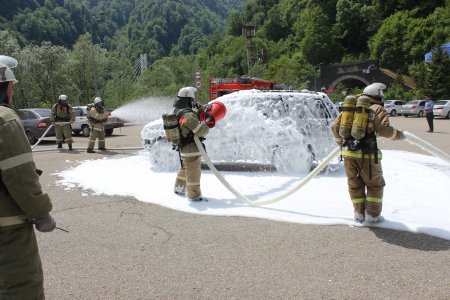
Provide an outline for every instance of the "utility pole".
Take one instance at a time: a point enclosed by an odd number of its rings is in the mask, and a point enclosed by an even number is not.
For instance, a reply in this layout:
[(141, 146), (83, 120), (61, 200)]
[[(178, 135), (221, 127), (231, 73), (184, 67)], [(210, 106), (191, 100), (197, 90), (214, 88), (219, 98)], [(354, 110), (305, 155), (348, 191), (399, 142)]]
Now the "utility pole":
[(247, 60), (247, 74), (250, 75), (249, 73), (253, 66), (254, 62), (254, 51), (253, 40), (256, 36), (256, 24), (253, 22), (249, 22), (244, 24), (243, 25), (243, 34), (246, 42)]

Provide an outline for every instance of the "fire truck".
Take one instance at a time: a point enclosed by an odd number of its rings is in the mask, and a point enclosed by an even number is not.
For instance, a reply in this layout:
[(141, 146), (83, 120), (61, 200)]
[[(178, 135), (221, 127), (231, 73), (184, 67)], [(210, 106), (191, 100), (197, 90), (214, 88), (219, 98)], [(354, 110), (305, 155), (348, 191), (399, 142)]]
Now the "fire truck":
[(241, 90), (259, 89), (260, 90), (270, 90), (281, 89), (276, 86), (276, 82), (257, 78), (253, 78), (248, 76), (239, 76), (235, 78), (209, 78), (209, 92), (210, 100), (213, 100), (221, 96)]

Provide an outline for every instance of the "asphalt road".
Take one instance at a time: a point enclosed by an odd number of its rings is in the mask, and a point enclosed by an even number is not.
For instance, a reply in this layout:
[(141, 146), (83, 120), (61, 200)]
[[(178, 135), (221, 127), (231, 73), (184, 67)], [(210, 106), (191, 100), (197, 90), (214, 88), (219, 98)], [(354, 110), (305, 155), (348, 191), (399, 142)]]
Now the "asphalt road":
[[(129, 152), (115, 151), (92, 154), (85, 153), (88, 138), (76, 137), (74, 146), (83, 150), (42, 152), (33, 154), (37, 167), (44, 171), (41, 180), (44, 190), (50, 194), (54, 205), (53, 215), (60, 226), (70, 232), (56, 230), (51, 233), (37, 233), (44, 270), (46, 299), (365, 299), (450, 299), (450, 241), (422, 234), (374, 228), (358, 228), (346, 226), (320, 226), (285, 223), (253, 218), (205, 216), (184, 213), (141, 202), (129, 197), (88, 195), (79, 189), (65, 190), (56, 184), (58, 178), (55, 174), (87, 159), (99, 159)], [(396, 117), (390, 119), (393, 125), (418, 135), (450, 154), (450, 120), (435, 120), (435, 133), (427, 133), (426, 119)], [(116, 130), (113, 136), (107, 138), (107, 148), (140, 147), (140, 131), (143, 125), (133, 125)], [(423, 153), (420, 149), (405, 142), (393, 142), (382, 140), (379, 145), (383, 149), (401, 149)], [(54, 142), (45, 141), (37, 149), (55, 147)], [(125, 180), (128, 174), (120, 174)]]

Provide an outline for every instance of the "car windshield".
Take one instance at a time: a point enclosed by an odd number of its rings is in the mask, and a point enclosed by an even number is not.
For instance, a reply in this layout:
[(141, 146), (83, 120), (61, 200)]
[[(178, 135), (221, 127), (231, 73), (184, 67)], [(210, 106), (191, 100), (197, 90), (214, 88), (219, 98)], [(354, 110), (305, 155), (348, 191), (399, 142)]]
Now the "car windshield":
[(395, 100), (386, 100), (385, 99), (384, 104), (390, 104)]
[(436, 104), (434, 105), (445, 105), (450, 101), (438, 101), (434, 103)]
[(42, 117), (50, 117), (51, 110), (49, 109), (35, 109), (37, 110), (33, 110)]

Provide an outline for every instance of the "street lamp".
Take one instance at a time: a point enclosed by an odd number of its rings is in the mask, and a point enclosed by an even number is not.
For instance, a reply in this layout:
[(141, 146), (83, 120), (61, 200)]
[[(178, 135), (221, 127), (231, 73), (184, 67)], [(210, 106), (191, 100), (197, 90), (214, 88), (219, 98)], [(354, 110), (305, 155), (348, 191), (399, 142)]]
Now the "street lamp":
[(93, 71), (93, 76), (95, 91), (95, 93), (98, 97), (98, 90), (97, 77), (96, 68), (95, 53), (94, 48), (95, 44), (94, 35), (93, 25), (95, 24), (98, 25), (98, 21), (99, 22), (103, 20), (102, 18), (104, 14), (105, 13), (101, 12), (98, 14), (101, 16), (96, 19), (90, 24), (91, 33), (92, 51)]

